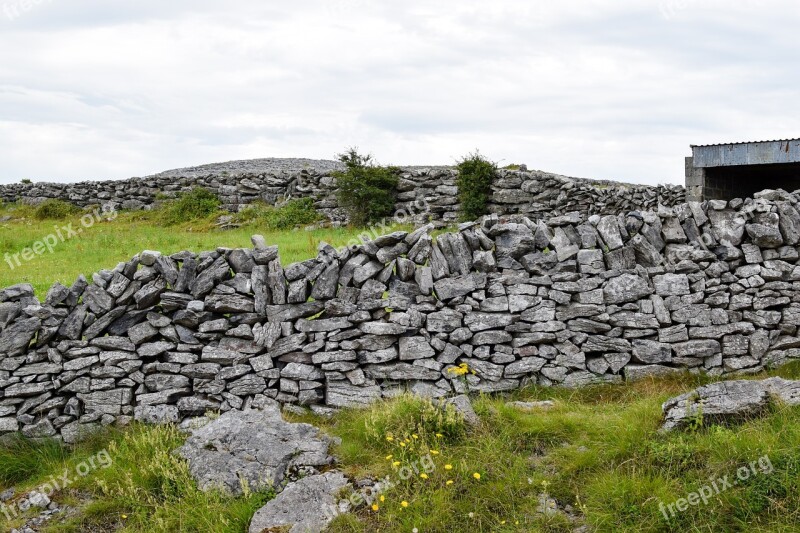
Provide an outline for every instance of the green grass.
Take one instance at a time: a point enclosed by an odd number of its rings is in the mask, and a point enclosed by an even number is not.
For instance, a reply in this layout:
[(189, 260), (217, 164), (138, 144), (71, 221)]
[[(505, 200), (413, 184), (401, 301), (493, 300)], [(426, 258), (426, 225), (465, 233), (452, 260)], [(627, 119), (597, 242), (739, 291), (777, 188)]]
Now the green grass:
[[(575, 527), (563, 515), (547, 517), (537, 512), (542, 492), (581, 511), (590, 530), (603, 532), (720, 531), (796, 531), (800, 515), (800, 408), (780, 408), (769, 416), (733, 428), (705, 427), (690, 433), (658, 434), (663, 400), (703, 383), (687, 375), (676, 379), (649, 380), (629, 385), (593, 387), (577, 391), (533, 387), (515, 394), (516, 399), (554, 399), (557, 405), (551, 410), (526, 413), (505, 406), (506, 400), (483, 396), (474, 403), (483, 423), (477, 428), (438, 439), (418, 424), (429, 410), (424, 401), (406, 397), (365, 410), (342, 413), (325, 427), (344, 439), (338, 452), (348, 473), (357, 478), (369, 475), (399, 477), (392, 463), (400, 457), (403, 465), (436, 449), (435, 469), (426, 480), (417, 476), (387, 492), (377, 512), (363, 507), (356, 520), (349, 516), (336, 519), (332, 532), (407, 531), (445, 532), (458, 531), (571, 531)], [(772, 461), (772, 474), (759, 474), (712, 499), (707, 506), (695, 506), (667, 521), (660, 511), (659, 502), (669, 504), (708, 483), (709, 477), (735, 476), (736, 469), (766, 455)], [(787, 377), (798, 377), (800, 364), (779, 371)], [(402, 418), (406, 424), (386, 422)], [(398, 437), (407, 445), (399, 448)]]
[[(367, 230), (352, 228), (327, 228), (311, 230), (270, 230), (259, 217), (238, 228), (227, 230), (216, 229), (214, 223), (218, 214), (168, 227), (162, 223), (159, 212), (136, 212), (120, 213), (114, 221), (100, 221), (75, 236), (57, 244), (51, 253), (46, 251), (12, 269), (5, 259), (5, 254), (18, 254), (55, 232), (54, 225), (63, 226), (72, 222), (74, 229), (81, 228), (78, 216), (56, 221), (34, 219), (30, 206), (0, 206), (0, 218), (11, 215), (13, 219), (0, 224), (0, 288), (19, 283), (32, 283), (39, 297), (43, 297), (54, 281), (70, 286), (80, 273), (88, 277), (99, 270), (113, 268), (117, 263), (128, 260), (144, 249), (158, 250), (166, 254), (187, 250), (198, 252), (224, 247), (251, 247), (250, 236), (257, 233), (263, 234), (269, 244), (278, 244), (282, 263), (287, 264), (317, 256), (317, 245), (323, 240), (336, 247), (347, 245)], [(377, 233), (409, 228), (393, 226)]]
[[(708, 381), (686, 375), (621, 385), (598, 386), (577, 390), (531, 387), (506, 396), (479, 396), (473, 402), (481, 423), (468, 429), (452, 411), (441, 411), (422, 399), (405, 395), (362, 410), (344, 410), (330, 419), (294, 415), (290, 418), (313, 423), (343, 441), (334, 451), (343, 470), (353, 479), (388, 477), (395, 485), (382, 493), (384, 500), (376, 498), (377, 512), (367, 504), (333, 521), (332, 532), (412, 531), (439, 532), (569, 532), (575, 527), (563, 514), (548, 517), (538, 512), (541, 493), (557, 500), (560, 506), (571, 505), (591, 531), (633, 533), (739, 531), (780, 532), (797, 531), (800, 515), (800, 408), (778, 407), (766, 416), (733, 427), (705, 426), (694, 431), (659, 434), (662, 401)], [(64, 522), (52, 521), (47, 532), (110, 531), (245, 532), (251, 516), (272, 495), (259, 493), (236, 498), (198, 491), (189, 474), (187, 463), (172, 453), (184, 440), (174, 427), (134, 427), (110, 430), (70, 450), (53, 443), (13, 439), (0, 446), (0, 480), (3, 488), (15, 484), (19, 496), (62, 473), (107, 453), (109, 467), (95, 469), (55, 496), (57, 501), (75, 506), (79, 511)], [(670, 504), (722, 476), (735, 477), (737, 469), (767, 456), (773, 470), (757, 475), (668, 520), (661, 513), (659, 503)], [(508, 400), (555, 400), (553, 409), (525, 413), (505, 405)], [(800, 362), (768, 374), (800, 378)], [(416, 464), (419, 471), (402, 480), (401, 469)]]
[[(46, 531), (58, 533), (113, 530), (147, 533), (156, 531), (217, 532), (245, 532), (251, 517), (272, 495), (267, 493), (247, 493), (237, 499), (217, 492), (201, 492), (196, 486), (189, 472), (187, 463), (171, 452), (182, 444), (184, 438), (175, 427), (145, 427), (138, 424), (124, 430), (109, 430), (69, 450), (52, 441), (34, 442), (15, 439), (0, 448), (0, 473), (5, 487), (15, 483), (17, 490), (16, 503), (30, 491), (68, 472), (71, 484), (51, 497), (60, 503), (78, 507), (81, 512), (62, 522), (52, 521)], [(30, 512), (13, 521), (10, 526), (18, 526), (35, 513)], [(77, 472), (89, 472), (83, 477)]]

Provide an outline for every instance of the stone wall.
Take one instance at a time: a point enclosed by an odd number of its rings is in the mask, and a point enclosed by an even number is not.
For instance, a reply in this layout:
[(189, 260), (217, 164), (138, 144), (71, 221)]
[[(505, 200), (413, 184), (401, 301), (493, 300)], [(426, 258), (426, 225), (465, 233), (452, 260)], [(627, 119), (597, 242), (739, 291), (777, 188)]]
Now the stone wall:
[[(38, 203), (48, 198), (57, 198), (81, 206), (110, 204), (119, 209), (148, 209), (161, 198), (173, 198), (179, 193), (200, 186), (208, 188), (220, 197), (226, 210), (237, 211), (258, 199), (273, 204), (285, 198), (313, 197), (317, 208), (331, 220), (338, 223), (346, 221), (346, 215), (338, 206), (335, 195), (335, 181), (331, 174), (340, 167), (334, 162), (315, 162), (304, 165), (283, 165), (272, 170), (255, 173), (251, 170), (235, 172), (205, 171), (170, 172), (145, 178), (133, 178), (129, 180), (64, 184), (50, 183), (0, 185), (0, 200), (7, 202), (21, 201)], [(533, 218), (547, 218), (574, 211), (584, 214), (610, 214), (637, 209), (655, 209), (659, 203), (670, 206), (686, 201), (682, 186), (639, 186), (566, 177), (538, 171), (513, 171), (501, 170), (495, 182), (490, 212), (501, 214), (523, 214)], [(402, 170), (396, 210), (412, 214), (417, 222), (436, 221), (452, 222), (458, 218), (456, 171), (451, 167), (407, 167)]]
[(96, 425), (139, 419), (176, 421), (212, 410), (228, 410), (266, 403), (267, 398), (325, 409), (366, 403), (407, 389), (432, 397), (458, 392), (511, 390), (529, 384), (576, 386), (688, 370), (716, 375), (753, 372), (800, 355), (800, 288), (798, 195), (766, 190), (745, 202), (710, 201), (602, 217), (573, 213), (537, 222), (524, 217), (487, 217), (432, 240), (429, 225), (410, 233), (393, 233), (342, 251), (322, 244), (316, 258), (282, 267), (276, 247), (269, 247), (256, 235), (253, 249), (223, 249), (197, 254), (182, 252), (167, 257), (151, 251), (67, 287), (55, 283), (41, 303), (26, 284), (0, 290), (0, 432), (16, 431), (36, 437), (60, 434), (69, 442)]

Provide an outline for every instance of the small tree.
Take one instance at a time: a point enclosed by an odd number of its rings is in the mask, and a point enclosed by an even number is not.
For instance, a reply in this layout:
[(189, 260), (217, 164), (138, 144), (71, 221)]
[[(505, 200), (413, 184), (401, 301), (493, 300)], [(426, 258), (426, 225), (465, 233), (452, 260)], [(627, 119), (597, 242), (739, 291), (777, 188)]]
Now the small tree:
[(344, 208), (348, 215), (351, 224), (358, 226), (363, 226), (393, 214), (397, 195), (397, 188), (399, 180), (397, 168), (375, 166), (370, 155), (362, 155), (358, 153), (357, 148), (350, 148), (347, 152), (338, 155), (338, 159), (346, 165), (346, 171), (334, 173), (338, 190), (337, 195), (339, 205)]
[(457, 166), (458, 174), (457, 178), (458, 194), (461, 207), (461, 219), (466, 220), (474, 220), (487, 213), (488, 202), (491, 196), (491, 186), (496, 175), (497, 167), (495, 163), (491, 162), (482, 156), (477, 150), (460, 161)]

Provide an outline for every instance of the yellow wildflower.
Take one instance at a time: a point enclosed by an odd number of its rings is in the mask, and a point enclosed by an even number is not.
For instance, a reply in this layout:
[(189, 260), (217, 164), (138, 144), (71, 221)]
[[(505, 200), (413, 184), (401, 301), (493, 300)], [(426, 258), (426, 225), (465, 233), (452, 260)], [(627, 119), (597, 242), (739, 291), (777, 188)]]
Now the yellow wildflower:
[(433, 455), (439, 455), (440, 452), (436, 450), (430, 450), (430, 453)]
[(414, 439), (418, 439), (419, 438), (417, 434), (412, 434), (412, 436)]
[(393, 455), (389, 454), (391, 455), (387, 455), (386, 458), (386, 460), (391, 460), (393, 457)]
[(373, 504), (372, 506), (372, 510), (376, 512), (379, 510), (379, 506), (377, 504)]
[(404, 442), (400, 442), (400, 446), (403, 447), (407, 446), (406, 445), (406, 443)]
[(475, 472), (474, 474), (473, 472), (473, 476), (476, 480), (480, 480), (481, 478), (481, 477), (480, 473)]
[(428, 475), (424, 472), (420, 474), (420, 477), (423, 479), (428, 479)]
[(384, 502), (385, 500), (385, 496), (383, 495), (381, 495), (379, 499), (380, 499), (381, 502)]
[(436, 433), (435, 435), (437, 438), (441, 438), (444, 436), (440, 433)]
[(394, 467), (399, 467), (401, 463), (400, 461), (395, 461), (392, 463)]
[(452, 468), (453, 468), (451, 464), (447, 464), (444, 466), (445, 470), (452, 470)]
[(453, 480), (447, 480), (446, 483), (446, 485), (450, 485), (454, 483)]
[(469, 367), (466, 363), (462, 363), (456, 367), (452, 367), (447, 370), (447, 372), (452, 374), (456, 376), (462, 376), (466, 374), (472, 372), (474, 375), (474, 371), (471, 371)]
[(386, 440), (390, 442), (394, 440), (395, 439), (391, 436), (388, 436), (387, 435)]
[(407, 508), (409, 505), (410, 504), (406, 501), (402, 501), (401, 504), (401, 505), (403, 508)]

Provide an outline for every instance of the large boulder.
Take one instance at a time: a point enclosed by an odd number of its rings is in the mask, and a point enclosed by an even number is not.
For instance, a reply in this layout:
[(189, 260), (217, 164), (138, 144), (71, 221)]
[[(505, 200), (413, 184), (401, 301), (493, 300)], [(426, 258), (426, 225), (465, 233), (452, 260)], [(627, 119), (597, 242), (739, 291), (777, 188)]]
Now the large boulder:
[(189, 462), (190, 471), (202, 490), (219, 489), (234, 495), (242, 495), (242, 487), (245, 482), (251, 490), (280, 489), (290, 470), (306, 467), (316, 468), (333, 463), (327, 451), (332, 440), (320, 434), (319, 429), (309, 424), (287, 422), (283, 420), (279, 409), (274, 405), (262, 410), (228, 411), (207, 425), (194, 430), (186, 442), (177, 452)]
[(800, 381), (791, 381), (780, 378), (772, 378), (760, 381), (752, 381), (742, 380), (712, 383), (666, 401), (662, 406), (664, 417), (663, 431), (685, 427), (698, 420), (720, 423), (732, 423), (761, 415), (771, 403), (778, 402), (793, 406), (800, 405)]

